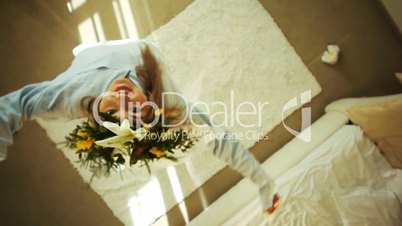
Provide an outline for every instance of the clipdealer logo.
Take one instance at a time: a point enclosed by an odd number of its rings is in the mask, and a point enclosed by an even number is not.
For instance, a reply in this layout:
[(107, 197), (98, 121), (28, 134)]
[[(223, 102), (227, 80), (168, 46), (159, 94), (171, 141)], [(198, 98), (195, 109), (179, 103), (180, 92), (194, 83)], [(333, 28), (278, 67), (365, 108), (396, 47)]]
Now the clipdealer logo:
[(305, 142), (311, 142), (311, 107), (305, 107), (301, 109), (302, 114), (301, 121), (301, 130), (300, 132), (293, 129), (286, 125), (284, 121), (284, 113), (288, 110), (295, 107), (304, 105), (304, 104), (312, 102), (311, 101), (311, 90), (306, 91), (301, 94), (300, 95), (300, 105), (298, 103), (297, 97), (295, 97), (288, 101), (284, 106), (282, 110), (282, 123), (286, 130), (292, 134), (299, 139)]
[[(252, 128), (257, 128), (262, 127), (263, 121), (263, 113), (264, 107), (268, 106), (269, 102), (262, 102), (254, 103), (250, 101), (244, 101), (235, 105), (235, 95), (233, 90), (231, 90), (229, 103), (225, 103), (221, 101), (215, 101), (209, 104), (201, 101), (197, 101), (193, 103), (189, 103), (185, 97), (181, 93), (173, 92), (164, 92), (162, 96), (162, 109), (165, 109), (165, 103), (169, 98), (181, 103), (184, 115), (182, 119), (173, 124), (165, 124), (162, 117), (162, 125), (166, 127), (176, 127), (188, 123), (198, 128), (202, 128), (210, 126), (216, 128), (229, 128), (238, 125), (242, 128), (248, 128), (252, 130), (243, 131), (244, 134), (237, 133), (235, 134), (238, 139), (250, 139), (250, 137), (258, 137), (258, 140), (267, 139), (267, 135), (254, 133)], [(307, 142), (311, 142), (311, 107), (304, 107), (301, 109), (302, 113), (301, 122), (301, 131), (297, 131), (285, 124), (285, 113), (290, 110), (311, 102), (311, 89), (300, 94), (299, 102), (298, 97), (294, 97), (285, 104), (281, 110), (281, 122), (287, 131), (302, 141)], [(106, 96), (112, 96), (120, 100), (120, 112), (133, 112), (134, 109), (140, 112), (146, 107), (152, 107), (154, 111), (158, 110), (158, 106), (154, 102), (147, 101), (143, 103), (135, 102), (131, 102), (125, 98), (129, 98), (134, 94), (122, 95), (116, 92), (107, 92), (98, 96), (95, 100), (93, 106), (93, 114), (95, 121), (102, 126), (103, 122), (98, 111), (100, 101)], [(155, 125), (159, 120), (160, 115), (156, 116), (151, 124), (143, 122), (141, 117), (132, 117), (121, 115), (117, 116), (122, 121), (125, 117), (129, 117), (130, 126), (137, 128), (144, 125), (151, 126)], [(244, 120), (248, 117), (256, 117), (252, 120)], [(195, 119), (202, 119), (203, 123), (200, 123)], [(223, 120), (215, 120), (218, 118)]]

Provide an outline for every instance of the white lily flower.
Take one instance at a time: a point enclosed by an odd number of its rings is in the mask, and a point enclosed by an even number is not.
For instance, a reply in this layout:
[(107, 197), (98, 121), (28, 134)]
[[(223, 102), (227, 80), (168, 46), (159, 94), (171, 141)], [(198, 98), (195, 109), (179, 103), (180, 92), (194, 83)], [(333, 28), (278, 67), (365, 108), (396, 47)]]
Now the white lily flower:
[(104, 127), (116, 134), (116, 136), (94, 142), (98, 145), (104, 147), (108, 147), (117, 149), (126, 153), (127, 151), (127, 147), (125, 144), (128, 142), (132, 142), (134, 138), (136, 138), (140, 141), (147, 135), (148, 131), (143, 128), (140, 128), (136, 130), (135, 131), (130, 128), (129, 119), (124, 119), (120, 126), (116, 123), (105, 121), (103, 124)]

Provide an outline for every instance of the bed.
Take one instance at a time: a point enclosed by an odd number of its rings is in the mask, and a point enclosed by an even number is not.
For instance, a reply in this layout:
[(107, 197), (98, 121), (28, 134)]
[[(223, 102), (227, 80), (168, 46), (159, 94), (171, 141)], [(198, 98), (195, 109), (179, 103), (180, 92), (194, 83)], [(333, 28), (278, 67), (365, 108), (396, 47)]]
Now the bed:
[(365, 127), (356, 125), (350, 123), (351, 113), (349, 109), (368, 106), (373, 106), (395, 102), (401, 103), (402, 93), (388, 96), (365, 98), (352, 98), (336, 101), (327, 106), (325, 114), (311, 126), (312, 141), (307, 143), (295, 138), (263, 163), (263, 167), (275, 178), (281, 198), (281, 207), (271, 216), (261, 214), (256, 189), (248, 179), (244, 179), (222, 196), (193, 220), (189, 225), (319, 225), (402, 225), (402, 212), (401, 208), (402, 194), (402, 170), (392, 166), (392, 161), (384, 156), (364, 131)]

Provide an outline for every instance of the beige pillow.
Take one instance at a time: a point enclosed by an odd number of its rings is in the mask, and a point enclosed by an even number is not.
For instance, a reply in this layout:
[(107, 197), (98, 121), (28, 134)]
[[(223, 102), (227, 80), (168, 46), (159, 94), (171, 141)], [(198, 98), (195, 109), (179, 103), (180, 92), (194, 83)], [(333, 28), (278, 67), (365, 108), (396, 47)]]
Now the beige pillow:
[(356, 107), (350, 107), (347, 111), (352, 122), (360, 126), (364, 132), (373, 142), (377, 144), (379, 148), (393, 167), (402, 168), (402, 98), (384, 103), (366, 106)]

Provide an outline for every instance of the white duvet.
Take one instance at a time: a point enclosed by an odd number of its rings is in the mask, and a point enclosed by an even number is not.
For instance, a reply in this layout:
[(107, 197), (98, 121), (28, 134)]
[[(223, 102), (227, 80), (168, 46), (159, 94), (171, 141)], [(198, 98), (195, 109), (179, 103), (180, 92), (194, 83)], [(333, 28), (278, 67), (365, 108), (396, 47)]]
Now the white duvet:
[(379, 226), (396, 225), (402, 225), (401, 201), (402, 197), (402, 171), (391, 167), (373, 143), (365, 137), (360, 129), (356, 126), (347, 125), (343, 127), (298, 164), (281, 175), (277, 180), (282, 201), (281, 206), (273, 216), (267, 217), (255, 212), (252, 207), (257, 202), (252, 202), (247, 206), (236, 216), (227, 223), (242, 225), (288, 225), (297, 226), (354, 225), (358, 226), (367, 225)]

